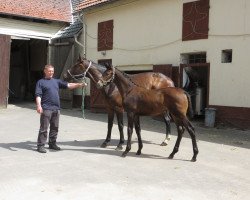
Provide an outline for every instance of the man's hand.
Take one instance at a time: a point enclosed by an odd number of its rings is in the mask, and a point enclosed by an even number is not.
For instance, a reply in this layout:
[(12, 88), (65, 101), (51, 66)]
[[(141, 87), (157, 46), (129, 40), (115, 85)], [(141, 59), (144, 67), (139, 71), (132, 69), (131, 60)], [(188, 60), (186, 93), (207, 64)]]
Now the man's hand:
[(85, 82), (81, 83), (68, 83), (68, 87), (69, 89), (73, 89), (77, 88), (86, 87), (87, 85), (87, 83), (83, 83)]
[(42, 112), (43, 114), (43, 110), (41, 106), (41, 97), (37, 96), (36, 98), (36, 102), (37, 108), (36, 107), (37, 113), (41, 114)]
[(80, 87), (86, 87), (87, 85), (87, 83), (83, 82), (84, 83), (80, 83)]
[(36, 110), (38, 111), (36, 112), (40, 114), (43, 113), (43, 109), (42, 109), (41, 105), (38, 105)]

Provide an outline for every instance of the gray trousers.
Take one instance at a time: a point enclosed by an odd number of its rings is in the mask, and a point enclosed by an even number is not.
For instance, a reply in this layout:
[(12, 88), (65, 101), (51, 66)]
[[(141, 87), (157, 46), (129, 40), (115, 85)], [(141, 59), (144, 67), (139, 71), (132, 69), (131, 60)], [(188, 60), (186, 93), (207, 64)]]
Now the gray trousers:
[(47, 140), (48, 131), (48, 127), (50, 129), (49, 134), (49, 144), (56, 143), (57, 136), (58, 132), (59, 122), (60, 110), (43, 110), (43, 112), (40, 116), (40, 127), (37, 142), (37, 146), (44, 146)]

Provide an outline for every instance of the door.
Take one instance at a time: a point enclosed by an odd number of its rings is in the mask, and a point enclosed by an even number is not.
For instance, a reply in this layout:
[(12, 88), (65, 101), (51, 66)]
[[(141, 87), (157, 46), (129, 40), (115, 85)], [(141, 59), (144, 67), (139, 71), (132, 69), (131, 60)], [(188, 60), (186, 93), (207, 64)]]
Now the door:
[[(106, 111), (105, 106), (105, 100), (103, 95), (102, 94), (101, 90), (98, 90), (95, 85), (94, 82), (91, 81), (90, 93), (91, 97), (90, 104), (91, 112), (104, 112)], [(98, 60), (98, 64), (100, 64), (107, 63), (112, 64), (112, 59), (104, 59), (102, 60)]]
[(170, 64), (167, 64), (163, 65), (155, 65), (153, 66), (153, 70), (154, 72), (158, 72), (163, 74), (169, 77), (170, 79), (172, 76), (172, 65)]
[(5, 35), (0, 35), (0, 108), (7, 108), (8, 100), (8, 95), (9, 79), (9, 75), (10, 57), (11, 37), (6, 35)]
[(172, 79), (175, 85), (175, 87), (179, 87), (179, 67), (173, 66), (170, 64), (165, 64), (163, 65), (154, 65), (153, 67), (153, 71), (156, 72), (161, 73)]
[(183, 77), (184, 69), (189, 78), (189, 85), (186, 89), (192, 93), (192, 89), (193, 91), (198, 86), (203, 89), (202, 90), (204, 93), (204, 106), (207, 107), (209, 106), (209, 91), (210, 69), (210, 63), (194, 63), (190, 64), (181, 64), (180, 67), (180, 86), (183, 86)]

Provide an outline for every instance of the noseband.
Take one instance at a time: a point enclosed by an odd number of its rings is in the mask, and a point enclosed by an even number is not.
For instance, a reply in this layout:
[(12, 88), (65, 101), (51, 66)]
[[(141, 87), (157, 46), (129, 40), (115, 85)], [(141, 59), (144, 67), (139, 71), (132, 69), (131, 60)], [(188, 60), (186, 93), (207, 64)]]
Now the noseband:
[(86, 76), (86, 75), (88, 71), (92, 64), (92, 61), (90, 61), (88, 66), (84, 73), (79, 74), (75, 75), (71, 74), (69, 70), (67, 70), (67, 72), (71, 77), (73, 79), (77, 81), (80, 79), (84, 78), (85, 80)]

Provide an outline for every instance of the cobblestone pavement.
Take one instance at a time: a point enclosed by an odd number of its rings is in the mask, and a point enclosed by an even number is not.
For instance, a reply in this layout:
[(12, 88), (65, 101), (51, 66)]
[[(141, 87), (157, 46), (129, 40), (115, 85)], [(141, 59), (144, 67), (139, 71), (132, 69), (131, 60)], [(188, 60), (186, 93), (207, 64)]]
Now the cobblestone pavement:
[(134, 133), (131, 151), (125, 159), (121, 157), (122, 151), (116, 151), (115, 148), (119, 138), (118, 129), (114, 124), (111, 145), (104, 149), (99, 147), (106, 137), (107, 119), (106, 114), (95, 114), (85, 110), (85, 119), (82, 119), (80, 110), (76, 109), (72, 110), (62, 109), (60, 123), (60, 132), (58, 138), (58, 143), (62, 150), (58, 152), (50, 150), (45, 154), (41, 154), (36, 151), (36, 142), (39, 123), (39, 116), (35, 110), (35, 104), (9, 105), (8, 109), (0, 109), (0, 200), (24, 200), (33, 199), (38, 200), (42, 199), (65, 200), (156, 200), (248, 200), (250, 192), (250, 130), (245, 131), (227, 128), (220, 129), (216, 128), (205, 128), (202, 121), (194, 121), (200, 152), (195, 163), (189, 161), (192, 156), (192, 149), (191, 140), (186, 132), (181, 143), (180, 149), (173, 160), (166, 159), (172, 150), (176, 140), (176, 130), (172, 124), (172, 136), (169, 145), (164, 147), (160, 145), (164, 138), (165, 127), (163, 123), (148, 117), (141, 117), (142, 137), (144, 145), (141, 156), (136, 156), (137, 146), (137, 139)]

